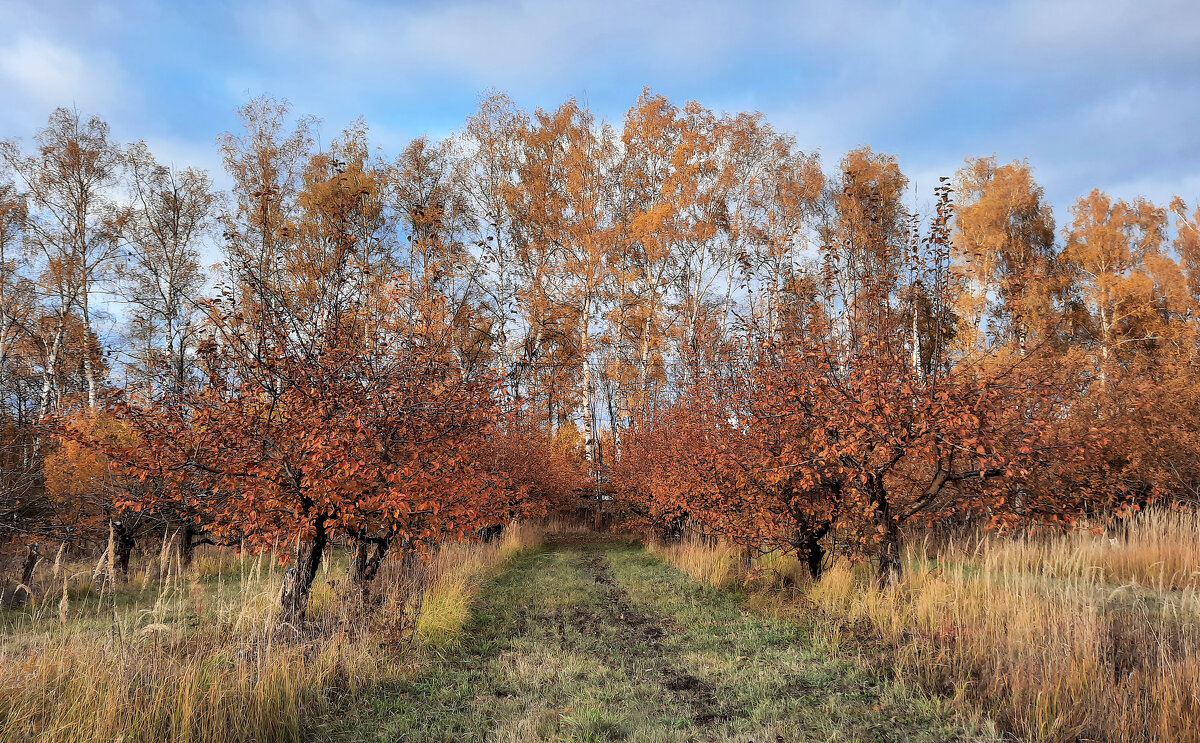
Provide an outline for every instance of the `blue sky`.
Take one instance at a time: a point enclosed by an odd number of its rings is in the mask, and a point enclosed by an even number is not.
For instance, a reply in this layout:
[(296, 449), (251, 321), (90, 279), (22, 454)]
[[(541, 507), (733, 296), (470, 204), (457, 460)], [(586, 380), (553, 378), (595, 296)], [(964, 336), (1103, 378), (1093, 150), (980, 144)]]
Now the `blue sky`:
[(232, 110), (259, 92), (290, 99), (298, 112), (318, 115), (325, 140), (362, 114), (378, 143), (393, 154), (416, 133), (440, 136), (455, 130), (489, 87), (507, 91), (524, 107), (552, 106), (573, 95), (607, 118), (617, 119), (646, 85), (681, 103), (692, 98), (719, 110), (761, 109), (778, 128), (794, 133), (803, 149), (820, 151), (828, 168), (849, 148), (864, 143), (895, 154), (926, 199), (938, 175), (953, 173), (965, 156), (996, 153), (1003, 159), (1028, 157), (1064, 223), (1069, 202), (1095, 185), (1123, 197), (1146, 195), (1163, 202), (1176, 192), (1193, 204), (1200, 194), (1200, 1), (1137, 0), (879, 2), (868, 0), (781, 3), (678, 0), (669, 2), (431, 1), (392, 3), (370, 0), (286, 2), (271, 0), (138, 0), (116, 3), (51, 0), (0, 0), (0, 136), (28, 137), (56, 105), (105, 116), (121, 140), (145, 138), (162, 160), (220, 170), (214, 138), (237, 124)]

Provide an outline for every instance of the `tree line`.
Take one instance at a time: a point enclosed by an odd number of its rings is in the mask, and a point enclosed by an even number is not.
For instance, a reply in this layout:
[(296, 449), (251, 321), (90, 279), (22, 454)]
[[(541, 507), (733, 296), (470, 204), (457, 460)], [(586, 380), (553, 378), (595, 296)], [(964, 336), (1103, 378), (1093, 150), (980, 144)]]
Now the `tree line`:
[[(522, 514), (588, 502), (672, 534), (692, 528), (757, 549), (796, 553), (818, 574), (833, 548), (877, 558), (882, 582), (896, 578), (906, 526), (952, 522), (1009, 528), (1108, 517), (1161, 500), (1183, 505), (1198, 497), (1195, 306), (1200, 297), (1200, 209), (1112, 198), (1097, 190), (1079, 199), (1061, 229), (1027, 163), (972, 157), (933, 191), (928, 214), (919, 214), (896, 158), (862, 146), (831, 167), (757, 113), (722, 113), (645, 92), (618, 123), (605, 122), (575, 101), (529, 113), (501, 94), (486, 95), (459, 132), (439, 142), (420, 136), (392, 158), (373, 146), (361, 121), (318, 147), (315, 119), (293, 116), (286, 103), (261, 97), (240, 108), (242, 129), (218, 139), (229, 190), (217, 190), (208, 172), (160, 164), (144, 143), (119, 144), (103, 121), (60, 108), (29, 141), (5, 140), (0, 153), (0, 542), (58, 540), (106, 552), (106, 577), (119, 580), (139, 539), (168, 533), (185, 555), (200, 542), (293, 550), (282, 603), (286, 620), (302, 619), (311, 582), (330, 543), (352, 548), (352, 575), (363, 593), (389, 550), (413, 554)], [(208, 269), (200, 257), (216, 247), (222, 260)]]

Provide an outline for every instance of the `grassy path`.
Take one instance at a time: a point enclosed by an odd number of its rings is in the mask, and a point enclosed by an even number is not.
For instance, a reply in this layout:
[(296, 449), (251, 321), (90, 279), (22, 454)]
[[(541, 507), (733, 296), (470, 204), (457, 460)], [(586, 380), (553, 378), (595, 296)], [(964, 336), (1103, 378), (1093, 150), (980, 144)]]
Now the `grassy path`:
[(356, 719), (354, 738), (365, 741), (728, 741), (926, 741), (967, 740), (938, 704), (903, 692), (863, 671), (858, 664), (817, 649), (800, 625), (746, 614), (732, 597), (695, 583), (629, 541), (561, 542), (515, 557), (479, 598), (464, 637), (422, 666), (420, 673), (375, 698), (370, 709)]

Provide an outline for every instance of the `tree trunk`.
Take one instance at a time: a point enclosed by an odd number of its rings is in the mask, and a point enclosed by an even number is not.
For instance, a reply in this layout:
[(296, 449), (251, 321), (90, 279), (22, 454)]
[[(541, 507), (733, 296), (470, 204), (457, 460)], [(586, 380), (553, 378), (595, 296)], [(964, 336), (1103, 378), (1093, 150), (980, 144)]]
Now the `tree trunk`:
[(32, 582), (35, 568), (40, 559), (39, 544), (33, 543), (28, 546), (26, 555), (23, 561), (22, 565), (20, 582), (13, 592), (12, 596), (8, 600), (8, 605), (12, 608), (20, 608), (32, 598)]
[(642, 410), (643, 416), (648, 408), (649, 390), (649, 367), (651, 351), (651, 335), (653, 306), (650, 313), (643, 324), (640, 342), (639, 369), (639, 392), (642, 397)]
[(27, 549), (27, 554), (22, 566), (22, 572), (21, 583), (26, 586), (31, 586), (35, 567), (40, 560), (40, 552), (38, 543), (31, 543)]
[(828, 523), (815, 528), (808, 527), (798, 531), (796, 537), (796, 543), (800, 557), (804, 560), (811, 577), (815, 581), (819, 579), (823, 573), (825, 566), (826, 549), (821, 541), (830, 529)]
[(93, 337), (89, 304), (89, 295), (90, 289), (86, 277), (81, 290), (81, 311), (83, 323), (84, 337), (83, 359), (84, 373), (88, 391), (88, 409), (94, 411), (97, 406), (97, 382), (95, 372), (93, 356)]
[(1100, 302), (1101, 348), (1101, 358), (1099, 374), (1101, 392), (1107, 389), (1110, 352), (1113, 335), (1109, 309), (1107, 300)]
[(390, 545), (390, 539), (385, 537), (371, 538), (363, 537), (355, 540), (355, 546), (350, 565), (351, 584), (357, 589), (365, 605), (370, 599), (370, 587), (377, 574)]
[(285, 574), (281, 596), (281, 610), (279, 624), (297, 624), (303, 621), (307, 610), (313, 582), (316, 576), (328, 538), (323, 517), (316, 522), (313, 536), (298, 541), (295, 554), (294, 564)]
[(179, 553), (181, 566), (184, 570), (191, 566), (194, 556), (195, 546), (194, 539), (197, 535), (197, 531), (193, 523), (189, 520), (185, 520), (182, 526), (180, 533)]
[(590, 299), (585, 302), (582, 320), (583, 324), (580, 342), (582, 360), (581, 371), (581, 382), (583, 390), (583, 402), (584, 406), (583, 421), (584, 455), (590, 469), (597, 466), (597, 459), (594, 420), (595, 403), (594, 398), (594, 386), (590, 361), (590, 337), (589, 333), (590, 315)]
[(902, 572), (902, 566), (900, 556), (900, 541), (899, 526), (891, 514), (886, 492), (880, 483), (871, 487), (874, 492), (874, 517), (880, 536), (877, 570), (877, 581), (880, 588), (886, 588), (899, 582)]
[(128, 581), (131, 554), (137, 542), (131, 531), (121, 521), (113, 521), (114, 535), (114, 548), (113, 563), (117, 575), (113, 576), (114, 580)]
[[(620, 417), (618, 411), (619, 403), (616, 398), (620, 393), (619, 388), (614, 394), (613, 387), (611, 380), (606, 386), (606, 395), (610, 424), (610, 429), (613, 441), (612, 461), (620, 461), (621, 453)], [(626, 417), (626, 425), (628, 425), (628, 417)]]
[(56, 326), (54, 337), (47, 355), (42, 376), (42, 387), (39, 402), (39, 418), (44, 418), (49, 412), (52, 393), (56, 386), (55, 374), (58, 357), (61, 350), (65, 329), (65, 321), (60, 317)]
[(922, 377), (921, 360), (921, 352), (918, 311), (916, 303), (914, 301), (912, 311), (911, 336), (911, 360), (914, 376), (918, 379)]

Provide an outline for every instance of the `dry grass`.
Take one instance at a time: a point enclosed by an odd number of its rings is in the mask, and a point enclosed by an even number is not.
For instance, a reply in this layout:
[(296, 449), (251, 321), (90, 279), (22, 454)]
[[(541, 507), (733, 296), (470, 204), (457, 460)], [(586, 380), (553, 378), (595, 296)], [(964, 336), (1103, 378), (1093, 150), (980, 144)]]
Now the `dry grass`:
[(51, 741), (293, 741), (335, 702), (336, 694), (367, 686), (382, 675), (391, 660), (370, 652), (369, 644), (340, 636), (318, 643), (252, 643), (223, 637), (161, 641), (151, 632), (134, 639), (109, 638), (106, 643), (79, 636), (51, 640), (19, 656), (6, 654), (0, 682), (6, 690), (0, 697), (0, 739)]
[[(314, 586), (307, 624), (301, 632), (276, 629), (274, 617), (283, 572), (270, 557), (240, 556), (233, 550), (206, 549), (189, 568), (151, 562), (115, 591), (92, 585), (90, 565), (69, 563), (56, 579), (48, 566), (41, 568), (39, 598), (19, 612), (0, 612), (0, 741), (90, 742), (181, 741), (290, 741), (316, 735), (329, 713), (384, 680), (409, 672), (414, 625), (426, 620), (426, 612), (454, 613), (443, 576), (473, 576), (456, 590), (465, 597), (485, 569), (536, 540), (537, 530), (516, 526), (496, 545), (452, 545), (438, 552), (428, 566), (404, 572), (392, 559), (376, 581), (380, 604), (370, 613), (345, 589), (345, 555), (333, 553)], [(411, 573), (431, 574), (426, 602), (412, 588), (425, 581), (404, 580)], [(448, 617), (435, 620), (445, 634), (455, 631)], [(462, 600), (456, 626), (465, 621), (466, 599)]]
[(1200, 588), (1200, 514), (1195, 512), (1149, 511), (1129, 520), (1111, 533), (1098, 533), (1082, 530), (1066, 535), (1004, 539), (991, 538), (972, 548), (986, 559), (989, 567), (996, 571), (1029, 573), (1051, 579), (1072, 581), (1098, 581), (1111, 584), (1135, 584), (1167, 591)]
[(732, 588), (744, 577), (746, 568), (743, 551), (733, 545), (695, 537), (687, 537), (681, 540), (670, 542), (652, 541), (647, 544), (647, 549), (655, 556), (674, 565), (694, 580), (719, 589)]
[[(1148, 513), (1133, 519), (1120, 535), (1085, 532), (1017, 537), (990, 536), (932, 547), (922, 543), (909, 550), (906, 579), (897, 589), (877, 590), (866, 567), (836, 563), (819, 582), (806, 588), (807, 604), (819, 610), (816, 629), (832, 648), (851, 637), (884, 642), (897, 675), (949, 695), (965, 706), (985, 709), (1005, 729), (1027, 741), (1200, 742), (1200, 516), (1186, 513)], [(721, 584), (730, 579), (712, 568), (727, 559), (728, 547), (693, 545), (658, 552), (693, 576), (718, 576)]]
[(650, 541), (646, 548), (657, 557), (674, 565), (694, 580), (719, 589), (739, 587), (757, 591), (765, 589), (796, 586), (808, 583), (808, 572), (805, 564), (792, 555), (786, 555), (778, 551), (752, 555), (743, 549), (727, 543), (697, 536), (687, 536), (670, 542)]
[(460, 632), (468, 620), (472, 601), (487, 578), (497, 566), (513, 555), (541, 543), (544, 528), (536, 525), (515, 523), (506, 527), (500, 539), (489, 544), (461, 543), (444, 545), (430, 561), (427, 568), (427, 587), (422, 596), (416, 624), (416, 636), (427, 642), (440, 643), (452, 638)]

